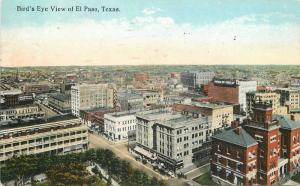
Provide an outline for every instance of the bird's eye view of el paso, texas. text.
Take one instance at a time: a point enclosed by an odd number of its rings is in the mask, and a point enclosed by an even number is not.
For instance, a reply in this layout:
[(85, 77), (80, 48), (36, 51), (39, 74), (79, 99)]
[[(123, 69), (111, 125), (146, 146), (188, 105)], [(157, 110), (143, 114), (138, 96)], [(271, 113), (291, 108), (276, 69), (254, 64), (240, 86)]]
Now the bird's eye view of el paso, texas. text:
[(186, 1), (158, 0), (0, 0), (1, 23), (0, 55), (0, 186), (209, 186), (300, 185), (300, 0), (192, 0)]

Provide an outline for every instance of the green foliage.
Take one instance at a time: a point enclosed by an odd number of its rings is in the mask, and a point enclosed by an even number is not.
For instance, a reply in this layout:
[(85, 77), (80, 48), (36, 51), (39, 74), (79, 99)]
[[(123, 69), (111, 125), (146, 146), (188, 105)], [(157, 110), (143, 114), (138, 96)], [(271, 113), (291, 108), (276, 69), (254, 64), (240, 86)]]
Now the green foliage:
[[(86, 170), (86, 164), (93, 162), (98, 163), (103, 169), (107, 171), (111, 178), (117, 181), (122, 186), (130, 185), (135, 186), (143, 185), (144, 186), (165, 186), (166, 183), (155, 178), (150, 178), (142, 171), (133, 169), (129, 162), (120, 159), (111, 151), (107, 149), (92, 149), (81, 153), (68, 154), (64, 155), (56, 155), (42, 154), (26, 156), (14, 157), (10, 159), (6, 162), (5, 168), (2, 169), (1, 181), (6, 182), (14, 179), (18, 183), (22, 183), (37, 174), (46, 173), (48, 180), (47, 185), (103, 185), (102, 174), (97, 170), (93, 168), (93, 172), (98, 176), (96, 176), (100, 181), (95, 180), (96, 177), (88, 178), (88, 173)], [(109, 179), (107, 185), (109, 185)]]

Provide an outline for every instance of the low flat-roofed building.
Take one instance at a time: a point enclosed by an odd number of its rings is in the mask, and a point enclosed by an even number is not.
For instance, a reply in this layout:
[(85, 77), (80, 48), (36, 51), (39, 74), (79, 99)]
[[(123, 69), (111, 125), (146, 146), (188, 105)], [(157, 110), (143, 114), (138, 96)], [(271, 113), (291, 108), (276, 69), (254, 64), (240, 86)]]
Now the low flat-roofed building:
[(48, 104), (52, 107), (60, 111), (60, 112), (67, 113), (71, 113), (71, 95), (69, 94), (65, 94), (58, 93), (54, 94), (50, 94), (48, 100)]
[(79, 152), (84, 150), (88, 148), (88, 135), (87, 126), (83, 125), (79, 119), (74, 119), (73, 117), (63, 116), (64, 118), (60, 117), (49, 119), (48, 121), (42, 120), (31, 122), (23, 123), (27, 126), (22, 126), (22, 124), (16, 127), (1, 127), (0, 134), (0, 162), (6, 161), (8, 159), (14, 156), (34, 154), (45, 153), (58, 154), (62, 154), (74, 152)]
[(98, 108), (94, 109), (80, 110), (80, 117), (83, 121), (86, 124), (94, 130), (100, 133), (104, 133), (104, 115), (108, 113), (111, 113), (116, 111), (115, 109), (107, 108)]
[(1, 109), (0, 112), (0, 125), (9, 125), (10, 123), (14, 123), (18, 121), (26, 120), (30, 120), (41, 119), (45, 117), (45, 112), (40, 109), (38, 105), (30, 105), (26, 106), (21, 106), (13, 108), (5, 109)]
[(128, 139), (129, 133), (135, 133), (136, 127), (136, 111), (127, 111), (123, 112), (120, 112), (108, 113), (104, 115), (104, 126), (105, 134), (106, 134), (113, 140), (126, 140)]

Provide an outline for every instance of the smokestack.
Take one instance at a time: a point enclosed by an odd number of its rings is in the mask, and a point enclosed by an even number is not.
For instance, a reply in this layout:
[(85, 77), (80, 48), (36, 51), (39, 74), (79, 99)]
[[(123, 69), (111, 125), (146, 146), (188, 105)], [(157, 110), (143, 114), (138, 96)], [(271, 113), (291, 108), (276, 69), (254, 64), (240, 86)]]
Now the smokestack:
[(295, 121), (295, 116), (294, 115), (290, 115), (290, 119), (293, 121)]
[(240, 126), (240, 121), (238, 117), (236, 120), (231, 122), (231, 126), (232, 128), (236, 128)]
[(234, 132), (238, 135), (242, 134), (241, 133), (241, 129), (242, 131), (241, 127), (238, 127), (234, 129)]

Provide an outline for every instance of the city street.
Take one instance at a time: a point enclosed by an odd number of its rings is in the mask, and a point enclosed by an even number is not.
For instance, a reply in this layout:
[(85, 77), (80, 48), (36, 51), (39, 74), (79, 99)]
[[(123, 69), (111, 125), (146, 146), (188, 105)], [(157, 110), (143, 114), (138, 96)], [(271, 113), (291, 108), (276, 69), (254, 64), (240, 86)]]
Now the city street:
[(127, 143), (126, 142), (116, 143), (111, 142), (107, 140), (103, 137), (98, 135), (93, 134), (89, 134), (90, 148), (100, 148), (109, 149), (113, 151), (117, 156), (129, 162), (135, 168), (143, 171), (152, 177), (157, 177), (155, 178), (167, 180), (169, 178), (166, 176), (164, 176), (153, 170), (151, 167), (140, 162), (135, 160), (135, 158), (128, 152), (127, 147)]
[(59, 115), (59, 114), (54, 111), (43, 104), (39, 103), (37, 103), (42, 110), (45, 111), (45, 116), (47, 117), (51, 117)]

